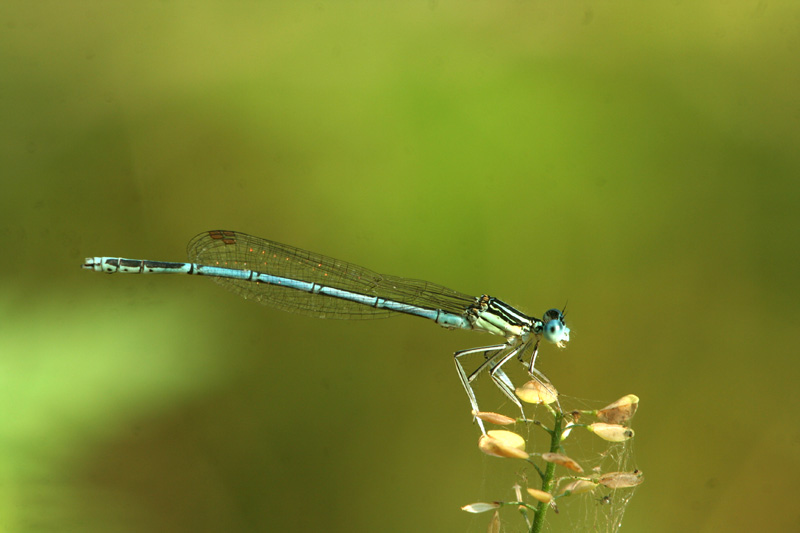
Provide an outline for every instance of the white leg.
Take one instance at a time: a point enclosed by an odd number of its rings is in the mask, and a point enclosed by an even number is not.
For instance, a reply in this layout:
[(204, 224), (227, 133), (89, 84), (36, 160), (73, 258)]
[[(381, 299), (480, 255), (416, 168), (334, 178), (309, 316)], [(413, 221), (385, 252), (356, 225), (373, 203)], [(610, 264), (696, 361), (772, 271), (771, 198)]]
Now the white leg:
[(512, 350), (502, 356), (498, 362), (491, 368), (490, 375), (495, 384), (503, 393), (507, 397), (518, 406), (522, 414), (523, 420), (526, 419), (523, 407), (521, 403), (515, 394), (514, 385), (502, 369), (501, 367), (509, 360), (523, 352), (525, 344), (516, 347)]
[(537, 339), (534, 347), (529, 366), (528, 373), (533, 376), (535, 369), (535, 363), (538, 356), (539, 339)]
[[(501, 352), (509, 348), (509, 344), (501, 344), (497, 345), (469, 349), (457, 352), (453, 355), (458, 374), (464, 388), (468, 396), (473, 411), (480, 412), (474, 392), (471, 386), (472, 381), (489, 366), (497, 355)], [(468, 355), (474, 353), (485, 353), (486, 360), (473, 372), (468, 376), (460, 360), (462, 356)], [(480, 419), (476, 419), (482, 433), (486, 433), (483, 423)], [(490, 355), (489, 352), (495, 352)]]

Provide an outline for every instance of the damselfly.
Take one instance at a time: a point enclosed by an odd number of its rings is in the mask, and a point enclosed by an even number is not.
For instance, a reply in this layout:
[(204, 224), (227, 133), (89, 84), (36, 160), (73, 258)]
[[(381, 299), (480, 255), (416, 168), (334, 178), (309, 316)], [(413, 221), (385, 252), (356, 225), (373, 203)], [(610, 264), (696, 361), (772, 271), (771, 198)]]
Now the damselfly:
[[(540, 337), (562, 348), (569, 339), (570, 330), (565, 324), (563, 311), (556, 309), (547, 310), (541, 319), (528, 316), (496, 298), (486, 295), (472, 297), (430, 282), (379, 274), (368, 269), (312, 252), (233, 231), (215, 230), (201, 233), (188, 243), (189, 262), (171, 262), (105, 257), (87, 257), (82, 268), (100, 272), (154, 274), (176, 273), (209, 276), (222, 285), (246, 298), (283, 310), (321, 318), (364, 319), (387, 317), (402, 313), (429, 319), (446, 328), (483, 331), (504, 337), (506, 342), (455, 352), (454, 359), (458, 374), (474, 412), (480, 412), (471, 383), (486, 370), (499, 390), (522, 410), (522, 405), (514, 393), (514, 385), (501, 367), (515, 356), (523, 363), (525, 355), (530, 352), (530, 362), (525, 364), (530, 375), (547, 381), (535, 367)], [(469, 354), (484, 354), (484, 362), (468, 375), (461, 360)], [(477, 418), (481, 431), (485, 433), (483, 422)]]

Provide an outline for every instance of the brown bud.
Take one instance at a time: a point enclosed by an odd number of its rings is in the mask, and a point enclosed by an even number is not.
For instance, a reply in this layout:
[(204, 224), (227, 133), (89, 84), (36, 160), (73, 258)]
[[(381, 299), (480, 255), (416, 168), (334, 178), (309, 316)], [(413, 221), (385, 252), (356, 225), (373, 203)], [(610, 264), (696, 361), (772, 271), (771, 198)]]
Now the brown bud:
[(554, 463), (565, 467), (569, 469), (579, 473), (583, 473), (583, 469), (576, 461), (565, 455), (556, 453), (542, 453), (542, 459), (548, 462)]

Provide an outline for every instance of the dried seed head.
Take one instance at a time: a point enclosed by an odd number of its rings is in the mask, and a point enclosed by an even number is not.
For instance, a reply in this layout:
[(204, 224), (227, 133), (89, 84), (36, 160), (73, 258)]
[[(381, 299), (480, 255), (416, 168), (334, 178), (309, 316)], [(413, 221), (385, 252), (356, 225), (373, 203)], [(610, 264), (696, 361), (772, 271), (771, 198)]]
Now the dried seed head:
[(473, 415), (477, 418), (486, 422), (491, 423), (497, 425), (509, 425), (513, 424), (517, 421), (510, 417), (498, 413), (490, 412), (481, 412), (473, 411)]
[(612, 442), (622, 442), (634, 437), (634, 433), (633, 430), (624, 426), (616, 424), (610, 424), (599, 422), (595, 422), (586, 427), (588, 429), (603, 439)]
[(517, 434), (506, 430), (491, 430), (479, 438), (479, 449), (485, 454), (499, 457), (527, 459), (529, 455), (524, 451), (525, 446), (525, 442), (523, 438)]
[(625, 488), (637, 486), (643, 482), (643, 474), (637, 470), (633, 472), (613, 472), (604, 474), (597, 479), (599, 483), (611, 489)]
[(551, 494), (547, 492), (535, 489), (529, 488), (528, 487), (527, 491), (533, 498), (540, 502), (549, 503), (553, 498)]
[(576, 461), (565, 455), (556, 453), (543, 453), (541, 457), (545, 461), (557, 464), (579, 473), (583, 473), (583, 469)]
[(516, 395), (524, 402), (534, 404), (553, 404), (557, 399), (558, 394), (555, 388), (549, 384), (544, 384), (540, 381), (535, 379), (524, 384), (515, 390)]
[(632, 418), (636, 411), (639, 402), (639, 398), (633, 394), (629, 394), (610, 404), (597, 412), (597, 417), (604, 422), (614, 424), (620, 424), (625, 422)]

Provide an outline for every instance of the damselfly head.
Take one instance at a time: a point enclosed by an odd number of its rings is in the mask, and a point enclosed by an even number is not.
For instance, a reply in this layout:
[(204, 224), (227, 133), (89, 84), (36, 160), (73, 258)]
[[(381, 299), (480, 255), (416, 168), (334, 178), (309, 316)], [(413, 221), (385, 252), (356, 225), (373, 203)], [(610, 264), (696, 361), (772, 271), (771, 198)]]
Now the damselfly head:
[(562, 311), (558, 309), (551, 309), (545, 312), (542, 321), (544, 325), (543, 330), (543, 335), (546, 340), (555, 344), (560, 347), (564, 347), (565, 343), (569, 341), (569, 336), (570, 330), (566, 325), (564, 321), (564, 315)]

